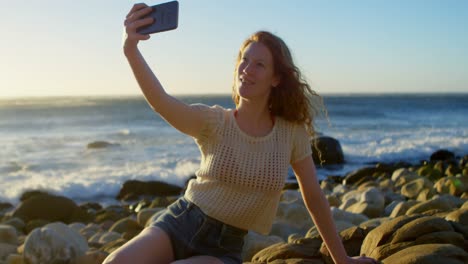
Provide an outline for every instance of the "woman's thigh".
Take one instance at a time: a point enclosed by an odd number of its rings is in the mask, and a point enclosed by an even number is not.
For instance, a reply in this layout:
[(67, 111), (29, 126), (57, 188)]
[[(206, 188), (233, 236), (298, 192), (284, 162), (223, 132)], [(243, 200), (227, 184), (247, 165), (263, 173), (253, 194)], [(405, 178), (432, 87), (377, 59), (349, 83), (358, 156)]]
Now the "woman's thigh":
[(176, 261), (171, 263), (172, 264), (224, 264), (224, 262), (217, 258), (212, 256), (195, 256), (185, 259)]
[(146, 228), (138, 235), (129, 241), (121, 247), (110, 254), (102, 264), (113, 264), (140, 263), (145, 264), (162, 263), (160, 264), (170, 263), (174, 260), (173, 251), (170, 238), (163, 230), (156, 226), (152, 226)]

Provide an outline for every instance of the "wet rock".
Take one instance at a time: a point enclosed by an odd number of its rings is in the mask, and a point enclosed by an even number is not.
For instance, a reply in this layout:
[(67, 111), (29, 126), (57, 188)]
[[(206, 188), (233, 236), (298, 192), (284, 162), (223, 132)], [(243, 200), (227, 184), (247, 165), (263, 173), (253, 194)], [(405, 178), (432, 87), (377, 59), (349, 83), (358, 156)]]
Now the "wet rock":
[(153, 181), (145, 182), (134, 180), (129, 180), (124, 183), (122, 187), (117, 196), (117, 199), (121, 200), (122, 199), (126, 200), (135, 199), (142, 195), (163, 196), (171, 196), (180, 195), (183, 189), (177, 186), (158, 181)]
[(68, 223), (76, 221), (86, 221), (90, 220), (89, 215), (75, 204), (72, 200), (65, 197), (46, 194), (37, 194), (21, 202), (13, 213), (13, 217), (20, 217), (25, 223), (36, 219), (40, 219), (52, 222), (57, 221)]
[(440, 149), (442, 150), (438, 150), (432, 154), (431, 153), (430, 160), (433, 161), (439, 161), (454, 160), (455, 158), (455, 157), (454, 153), (444, 149)]
[(313, 151), (312, 155), (314, 162), (317, 166), (326, 165), (340, 164), (344, 163), (344, 155), (339, 141), (331, 137), (321, 136), (316, 138), (312, 144)]
[(95, 141), (87, 144), (87, 148), (90, 149), (96, 149), (112, 147), (119, 146), (119, 144), (116, 144), (105, 141)]

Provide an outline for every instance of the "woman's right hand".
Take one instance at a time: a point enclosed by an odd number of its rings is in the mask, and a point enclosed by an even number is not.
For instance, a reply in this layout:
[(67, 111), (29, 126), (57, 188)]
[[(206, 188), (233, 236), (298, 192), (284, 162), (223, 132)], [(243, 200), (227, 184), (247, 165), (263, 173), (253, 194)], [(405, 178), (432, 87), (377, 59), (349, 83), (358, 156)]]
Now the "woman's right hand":
[(137, 45), (140, 40), (148, 40), (150, 37), (150, 35), (140, 34), (137, 32), (137, 28), (147, 25), (151, 24), (153, 22), (153, 18), (150, 17), (142, 19), (142, 17), (148, 14), (152, 11), (152, 8), (143, 3), (138, 3), (140, 4), (135, 4), (127, 15), (124, 23), (125, 29), (123, 39), (123, 47), (125, 52), (129, 51), (133, 49), (136, 49)]

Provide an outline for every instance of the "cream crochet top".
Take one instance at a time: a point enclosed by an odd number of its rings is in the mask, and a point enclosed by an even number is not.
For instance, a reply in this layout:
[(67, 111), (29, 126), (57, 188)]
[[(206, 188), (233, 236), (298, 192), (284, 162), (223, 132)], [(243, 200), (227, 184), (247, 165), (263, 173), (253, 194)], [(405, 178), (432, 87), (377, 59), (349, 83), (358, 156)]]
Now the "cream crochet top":
[(280, 197), (288, 172), (288, 165), (302, 159), (311, 154), (311, 148), (308, 135), (304, 126), (298, 125), (276, 117), (274, 126), (270, 133), (261, 137), (253, 137), (243, 132), (238, 126), (234, 116), (234, 111), (217, 106), (210, 107), (202, 104), (190, 105), (194, 110), (203, 112), (206, 116), (204, 127), (200, 135), (194, 138), (201, 152), (201, 164), (199, 170), (195, 173), (197, 177), (189, 182), (185, 195), (186, 198), (198, 206), (206, 214), (227, 224), (243, 229), (265, 234), (270, 232), (276, 213)]

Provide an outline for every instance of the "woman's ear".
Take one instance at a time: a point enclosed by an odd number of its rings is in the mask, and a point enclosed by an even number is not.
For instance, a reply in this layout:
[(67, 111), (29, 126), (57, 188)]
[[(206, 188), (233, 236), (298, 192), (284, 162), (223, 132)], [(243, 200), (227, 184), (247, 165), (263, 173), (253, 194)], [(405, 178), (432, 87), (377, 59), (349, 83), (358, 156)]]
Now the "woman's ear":
[(275, 75), (272, 81), (272, 87), (277, 87), (280, 83), (280, 77), (276, 75)]

